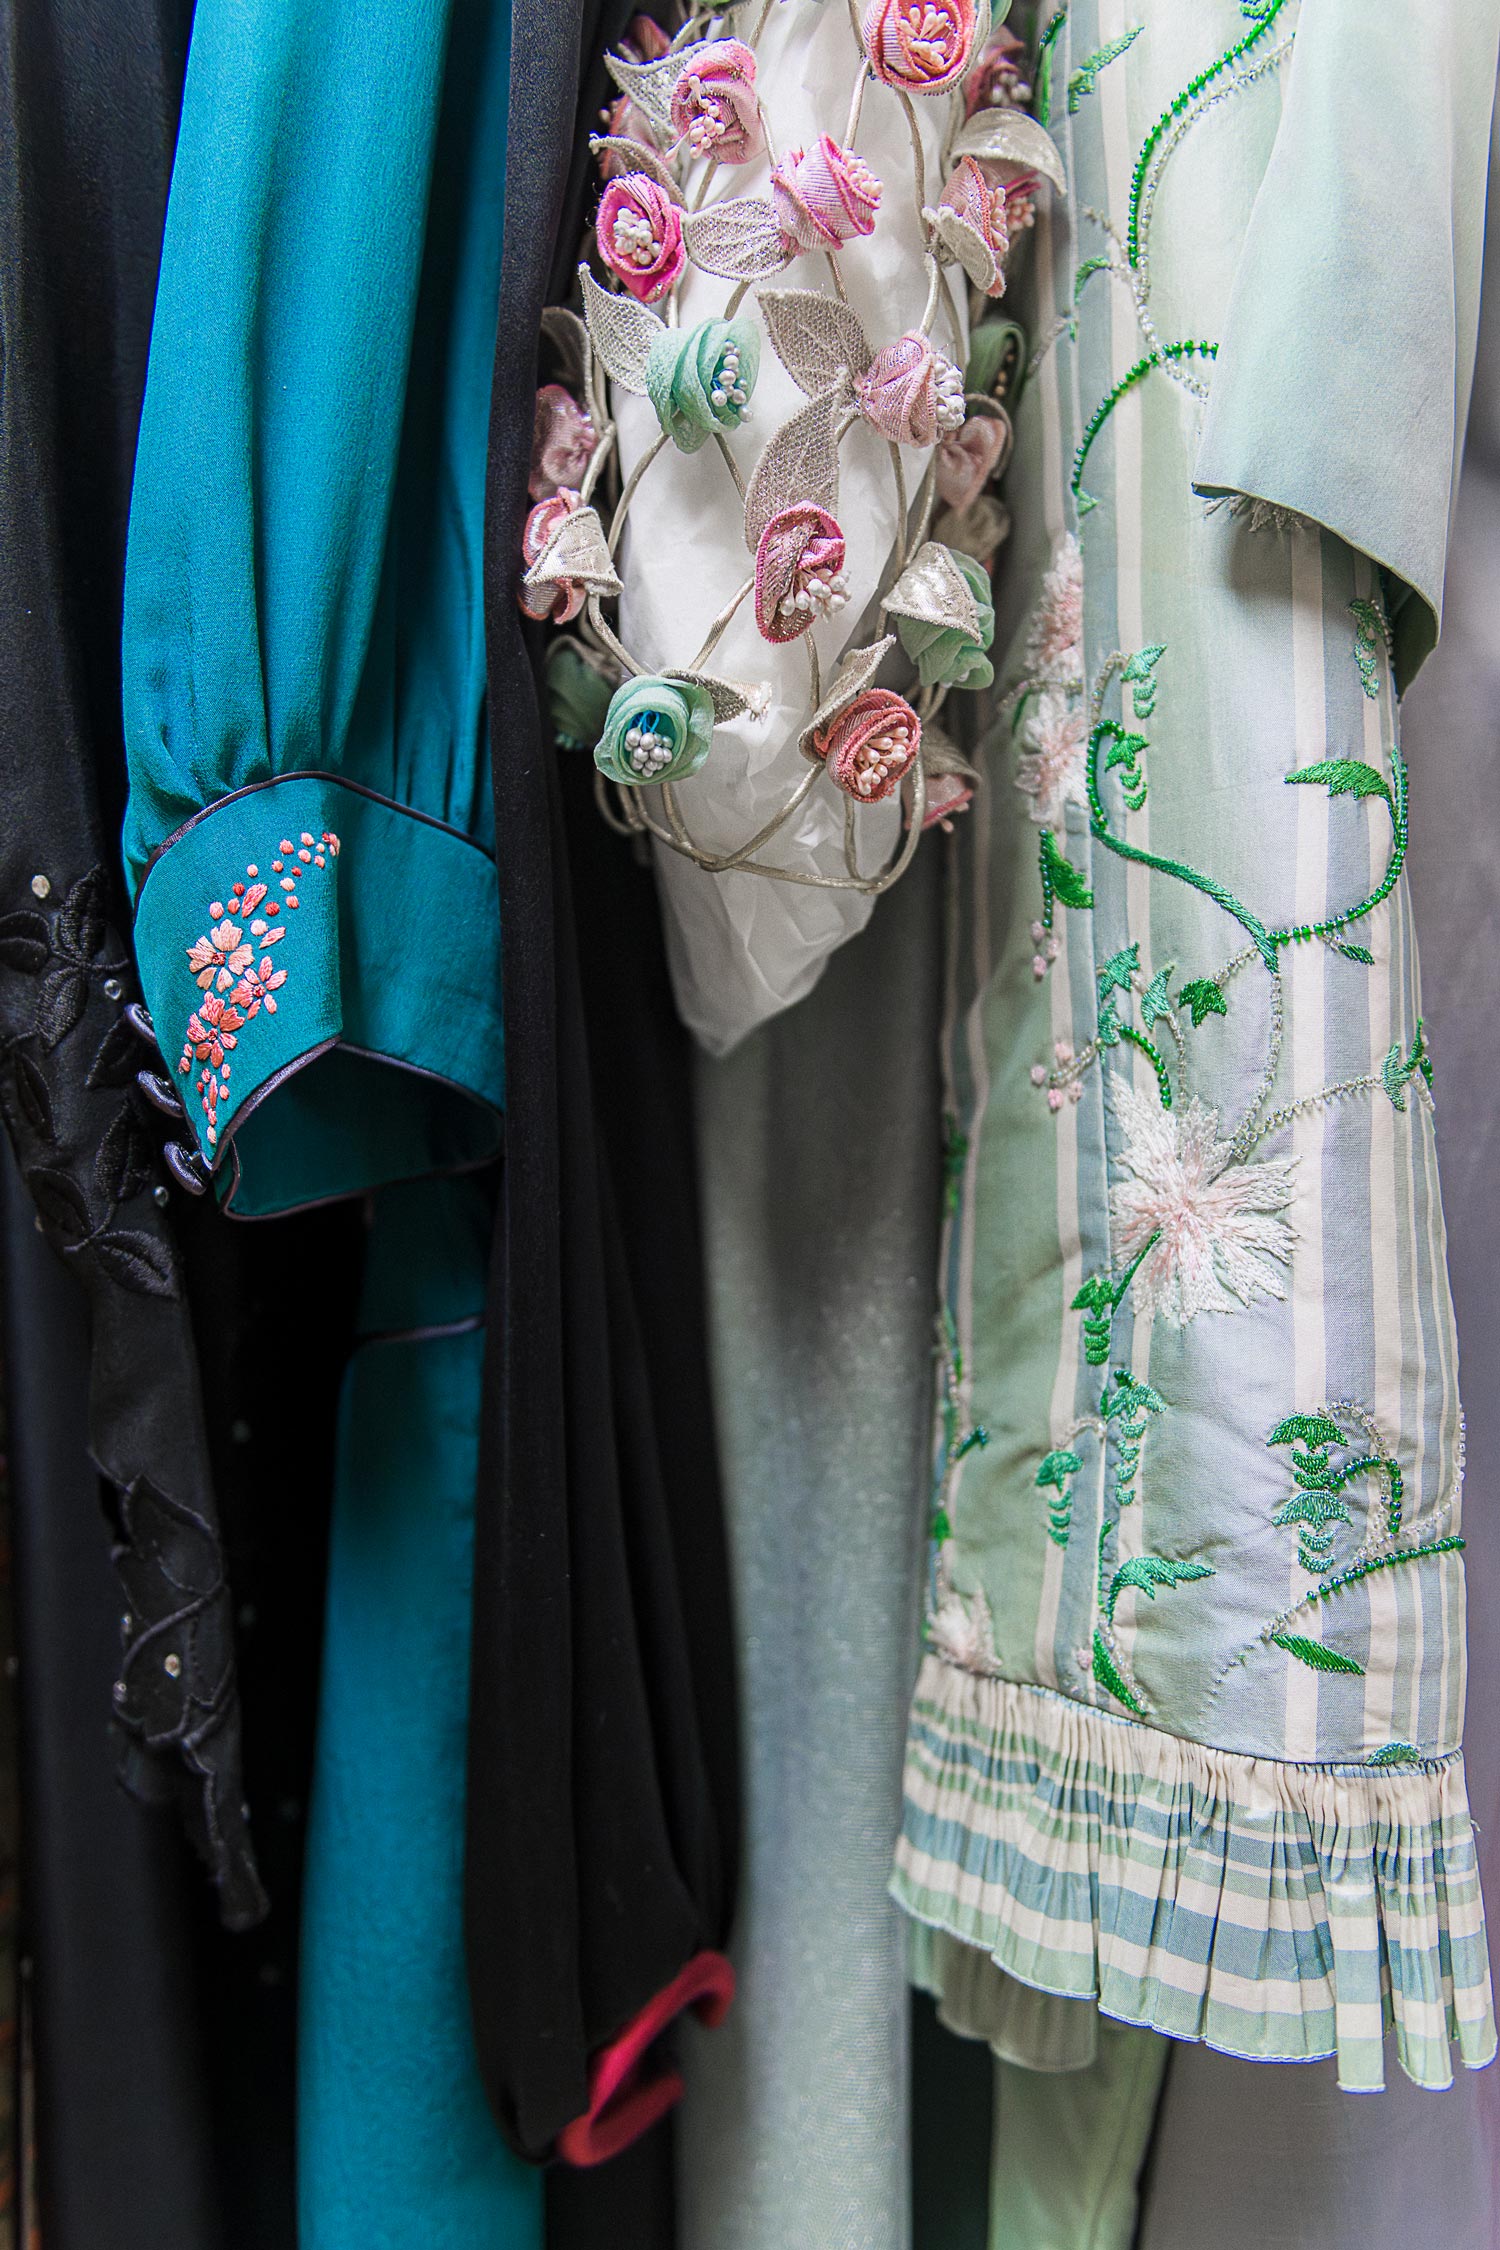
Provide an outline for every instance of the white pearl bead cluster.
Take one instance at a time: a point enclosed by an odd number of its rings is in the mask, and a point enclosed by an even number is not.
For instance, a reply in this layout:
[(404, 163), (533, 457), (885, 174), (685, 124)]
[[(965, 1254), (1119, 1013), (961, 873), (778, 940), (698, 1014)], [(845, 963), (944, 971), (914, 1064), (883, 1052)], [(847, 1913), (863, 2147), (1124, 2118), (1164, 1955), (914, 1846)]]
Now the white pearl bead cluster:
[(652, 779), (670, 765), (674, 754), (672, 744), (668, 737), (650, 725), (630, 727), (624, 739), (630, 767), (644, 779)]
[(962, 426), (967, 417), (963, 375), (956, 365), (946, 359), (938, 358), (934, 369), (936, 420), (940, 431), (950, 434)]
[(840, 572), (830, 579), (811, 574), (785, 595), (778, 606), (781, 615), (790, 619), (800, 615), (811, 620), (835, 614), (848, 603), (847, 573)]
[(622, 208), (616, 217), (613, 230), (615, 249), (620, 256), (643, 270), (652, 267), (661, 255), (661, 245), (649, 220), (641, 213), (629, 208)]
[(720, 412), (732, 407), (738, 409), (741, 422), (749, 419), (747, 407), (748, 394), (740, 382), (741, 360), (738, 347), (730, 343), (726, 348), (716, 371), (714, 386), (710, 394), (713, 407)]
[(909, 730), (903, 726), (893, 726), (860, 746), (855, 756), (854, 784), (859, 795), (867, 797), (885, 788), (905, 766), (909, 748)]

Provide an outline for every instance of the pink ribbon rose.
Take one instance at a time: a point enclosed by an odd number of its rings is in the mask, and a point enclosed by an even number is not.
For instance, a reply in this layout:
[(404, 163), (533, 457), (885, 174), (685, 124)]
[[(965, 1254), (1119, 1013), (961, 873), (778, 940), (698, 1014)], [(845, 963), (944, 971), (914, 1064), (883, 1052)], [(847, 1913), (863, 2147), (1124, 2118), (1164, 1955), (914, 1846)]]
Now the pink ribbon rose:
[(801, 250), (836, 249), (852, 237), (872, 234), (881, 195), (881, 182), (863, 161), (824, 133), (810, 150), (792, 149), (773, 167), (770, 185), (778, 221), (786, 238)]
[(970, 508), (1003, 463), (1011, 444), (1010, 424), (993, 415), (975, 415), (964, 422), (961, 428), (943, 439), (937, 450), (935, 475), (936, 491), (943, 505), (962, 514)]
[(921, 740), (921, 721), (906, 700), (888, 690), (870, 689), (857, 696), (813, 740), (833, 782), (860, 803), (873, 803), (892, 795), (915, 764)]
[(926, 337), (911, 331), (881, 349), (854, 386), (860, 409), (879, 432), (893, 442), (927, 447), (941, 436), (960, 428), (965, 418), (963, 376), (955, 365), (936, 352)]
[(691, 59), (674, 87), (671, 109), (673, 130), (679, 141), (685, 139), (695, 155), (735, 166), (750, 162), (762, 152), (766, 140), (755, 90), (756, 59), (752, 50), (736, 39), (710, 40), (691, 50)]
[[(523, 534), (523, 559), (527, 568), (539, 560), (560, 524), (580, 507), (580, 494), (573, 490), (562, 490), (536, 504), (529, 513)], [(585, 588), (570, 580), (562, 580), (534, 588), (520, 587), (517, 601), (525, 614), (535, 619), (563, 624), (577, 616), (584, 606)]]
[(936, 218), (938, 235), (978, 289), (991, 296), (1002, 295), (1005, 289), (1004, 262), (1010, 243), (1006, 188), (992, 183), (975, 158), (963, 157), (945, 187)]
[(869, 63), (876, 76), (893, 88), (912, 94), (940, 94), (955, 85), (964, 74), (970, 61), (976, 30), (975, 0), (872, 0), (863, 20), (863, 39)]
[(596, 225), (599, 254), (637, 301), (651, 303), (666, 295), (677, 281), (686, 262), (680, 209), (665, 189), (644, 173), (631, 173), (610, 182), (601, 200)]
[(803, 502), (778, 512), (768, 523), (758, 543), (755, 571), (755, 613), (760, 634), (773, 643), (787, 643), (801, 636), (810, 626), (845, 606), (848, 596), (844, 572), (846, 540), (835, 518), (823, 508)]
[(533, 500), (546, 500), (564, 488), (578, 488), (597, 441), (592, 419), (561, 384), (552, 383), (537, 390), (532, 453), (528, 492)]

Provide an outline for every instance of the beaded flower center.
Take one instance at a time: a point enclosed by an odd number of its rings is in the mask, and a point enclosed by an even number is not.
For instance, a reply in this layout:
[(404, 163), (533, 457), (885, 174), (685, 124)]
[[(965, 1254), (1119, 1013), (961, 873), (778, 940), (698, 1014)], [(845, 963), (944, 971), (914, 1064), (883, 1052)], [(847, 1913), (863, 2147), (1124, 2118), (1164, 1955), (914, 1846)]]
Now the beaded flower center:
[(675, 754), (673, 739), (661, 715), (651, 710), (641, 714), (639, 719), (625, 734), (625, 747), (631, 769), (644, 778), (651, 778), (670, 765)]

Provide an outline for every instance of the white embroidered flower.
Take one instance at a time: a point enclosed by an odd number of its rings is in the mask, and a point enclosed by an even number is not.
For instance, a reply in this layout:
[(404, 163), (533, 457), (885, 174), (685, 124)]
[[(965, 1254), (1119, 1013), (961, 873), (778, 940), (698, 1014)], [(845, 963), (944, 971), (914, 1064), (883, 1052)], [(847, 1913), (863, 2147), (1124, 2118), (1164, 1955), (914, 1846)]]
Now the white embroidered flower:
[(1061, 828), (1066, 804), (1086, 806), (1086, 751), (1087, 721), (1085, 709), (1054, 690), (1042, 691), (1025, 722), (1022, 739), (1026, 746), (1019, 758), (1015, 776), (1016, 786), (1029, 798), (1028, 816), (1040, 826)]
[(928, 1621), (929, 1639), (934, 1652), (959, 1668), (975, 1671), (992, 1670), (996, 1664), (992, 1616), (985, 1595), (979, 1591), (966, 1597), (948, 1588)]
[(1078, 540), (1070, 533), (1059, 543), (1051, 567), (1044, 577), (1040, 599), (1028, 634), (1026, 654), (1029, 672), (1060, 684), (1082, 686), (1083, 593), (1082, 560)]
[(1261, 1296), (1284, 1299), (1286, 1282), (1278, 1268), (1289, 1263), (1296, 1237), (1292, 1226), (1279, 1215), (1293, 1201), (1295, 1158), (1252, 1163), (1231, 1162), (1218, 1134), (1218, 1113), (1192, 1098), (1180, 1110), (1163, 1110), (1155, 1094), (1141, 1094), (1124, 1075), (1113, 1073), (1109, 1089), (1112, 1106), (1127, 1138), (1121, 1161), (1125, 1174), (1111, 1190), (1110, 1209), (1115, 1265), (1125, 1269), (1156, 1238), (1134, 1276), (1131, 1292), (1135, 1312), (1145, 1318), (1157, 1312), (1179, 1327), (1203, 1312), (1236, 1310)]

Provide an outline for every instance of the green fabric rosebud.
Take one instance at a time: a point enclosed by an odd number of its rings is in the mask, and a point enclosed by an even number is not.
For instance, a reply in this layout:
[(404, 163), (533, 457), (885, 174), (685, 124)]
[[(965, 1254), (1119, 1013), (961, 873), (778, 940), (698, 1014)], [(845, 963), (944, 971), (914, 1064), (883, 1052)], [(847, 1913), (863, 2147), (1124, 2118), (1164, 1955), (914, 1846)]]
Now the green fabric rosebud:
[(979, 618), (979, 637), (976, 641), (960, 628), (937, 625), (903, 617), (898, 620), (899, 638), (908, 655), (917, 663), (920, 680), (924, 686), (940, 685), (978, 690), (988, 687), (994, 678), (993, 667), (986, 653), (993, 641), (995, 624), (990, 575), (972, 556), (956, 549), (948, 552), (971, 591)]
[(612, 781), (632, 786), (680, 780), (698, 771), (709, 754), (715, 721), (713, 700), (706, 689), (685, 681), (646, 676), (626, 682), (613, 694), (594, 756), (596, 767)]
[[(1021, 371), (1025, 365), (1026, 341), (1024, 330), (1012, 320), (987, 319), (977, 324), (971, 332), (964, 378), (965, 392), (1002, 397), (1013, 408), (1021, 386)], [(996, 389), (1003, 371), (1011, 370), (1003, 389)]]
[(714, 433), (736, 429), (744, 418), (759, 370), (760, 330), (748, 320), (707, 320), (688, 330), (662, 329), (652, 341), (646, 371), (647, 390), (664, 431), (681, 451), (693, 453)]
[(565, 637), (553, 641), (545, 661), (545, 685), (554, 738), (560, 747), (570, 750), (592, 749), (604, 729), (612, 693), (611, 684), (591, 665), (573, 640)]

